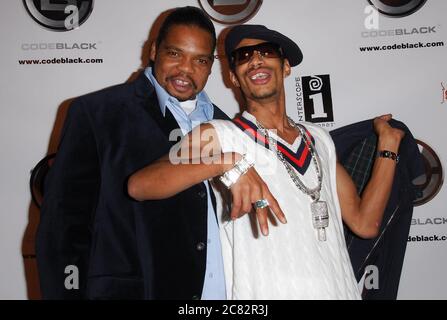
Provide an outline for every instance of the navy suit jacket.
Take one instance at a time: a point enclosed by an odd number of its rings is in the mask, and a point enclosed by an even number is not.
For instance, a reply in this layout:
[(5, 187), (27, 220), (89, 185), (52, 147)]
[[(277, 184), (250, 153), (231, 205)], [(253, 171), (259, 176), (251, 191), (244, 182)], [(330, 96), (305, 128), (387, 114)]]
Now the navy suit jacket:
[[(207, 198), (204, 183), (198, 184), (166, 200), (137, 202), (127, 196), (127, 178), (134, 172), (166, 154), (175, 142), (168, 139), (170, 131), (179, 127), (172, 114), (166, 109), (166, 118), (162, 116), (154, 88), (142, 72), (134, 82), (119, 85), (77, 98), (69, 109), (56, 159), (47, 177), (36, 242), (36, 252), (43, 299), (197, 299), (201, 297), (206, 263), (207, 223)], [(76, 274), (68, 266), (75, 266), (79, 272), (79, 289), (68, 289), (77, 283), (73, 278)], [(229, 119), (222, 111), (214, 105), (214, 118)]]

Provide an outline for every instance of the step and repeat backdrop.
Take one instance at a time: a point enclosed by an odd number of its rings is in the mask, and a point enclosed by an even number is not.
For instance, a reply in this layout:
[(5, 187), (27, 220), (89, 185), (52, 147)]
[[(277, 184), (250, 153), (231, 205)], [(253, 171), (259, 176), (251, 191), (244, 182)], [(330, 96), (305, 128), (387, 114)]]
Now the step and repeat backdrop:
[[(0, 225), (0, 299), (26, 299), (39, 297), (34, 254), (34, 237), (40, 211), (31, 200), (29, 188), (30, 171), (39, 160), (56, 149), (62, 124), (71, 100), (77, 96), (132, 79), (148, 62), (149, 44), (156, 34), (161, 13), (173, 7), (188, 5), (202, 7), (213, 19), (218, 33), (233, 24), (246, 22), (266, 25), (283, 32), (299, 44), (304, 54), (304, 60), (286, 80), (287, 109), (290, 116), (300, 121), (312, 121), (330, 130), (382, 114), (390, 113), (409, 127), (418, 142), (426, 163), (426, 174), (415, 182), (424, 187), (414, 211), (398, 295), (399, 299), (447, 299), (447, 218), (446, 189), (442, 183), (447, 154), (447, 1), (443, 0), (283, 0), (150, 1), (146, 0), (5, 0), (0, 5), (0, 39), (1, 45), (0, 68), (0, 149), (2, 154), (0, 192), (1, 202)], [(212, 100), (231, 116), (240, 111), (239, 98), (230, 90), (225, 65), (217, 58), (206, 90)], [(219, 48), (215, 55), (223, 55)]]

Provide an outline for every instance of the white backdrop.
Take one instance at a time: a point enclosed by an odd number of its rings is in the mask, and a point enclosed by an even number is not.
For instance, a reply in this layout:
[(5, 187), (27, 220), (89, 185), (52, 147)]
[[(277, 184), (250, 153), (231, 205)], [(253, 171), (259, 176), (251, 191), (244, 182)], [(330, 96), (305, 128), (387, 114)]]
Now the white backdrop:
[[(77, 30), (57, 32), (43, 28), (31, 18), (22, 1), (8, 0), (1, 2), (0, 111), (0, 147), (2, 154), (0, 193), (2, 208), (0, 218), (0, 299), (24, 299), (36, 297), (36, 292), (26, 286), (26, 278), (32, 286), (33, 266), (25, 268), (22, 254), (33, 255), (33, 240), (37, 211), (31, 204), (28, 183), (30, 170), (48, 151), (54, 151), (58, 131), (69, 99), (114, 84), (124, 82), (142, 66), (142, 57), (147, 57), (143, 47), (148, 38), (151, 25), (161, 12), (176, 6), (190, 5), (199, 6), (198, 1), (96, 0), (90, 16)], [(298, 42), (304, 54), (304, 61), (286, 81), (287, 107), (289, 114), (296, 119), (310, 114), (300, 104), (304, 77), (316, 75), (327, 85), (330, 78), (333, 120), (320, 122), (322, 126), (332, 129), (381, 114), (390, 112), (410, 128), (415, 137), (427, 143), (436, 151), (444, 168), (447, 155), (444, 130), (447, 117), (447, 98), (443, 86), (447, 88), (447, 36), (446, 23), (447, 0), (430, 0), (418, 11), (408, 16), (396, 18), (379, 15), (377, 20), (364, 10), (369, 3), (365, 0), (290, 0), (284, 1), (264, 0), (258, 12), (249, 22), (263, 24), (281, 31)], [(443, 275), (447, 264), (447, 241), (409, 241), (398, 298), (405, 299), (447, 299), (447, 278)], [(443, 187), (435, 198), (426, 204), (415, 208), (413, 225), (410, 234), (416, 236), (447, 236), (446, 191)], [(239, 108), (230, 90), (223, 85), (220, 64), (216, 61), (206, 90), (215, 103), (231, 116), (238, 112)], [(372, 51), (361, 51), (360, 47), (415, 43), (431, 44), (442, 41), (446, 44), (433, 47)], [(103, 63), (32, 64), (31, 60), (79, 58), (86, 59), (102, 59)], [(328, 110), (327, 100), (321, 101), (318, 95), (312, 98), (316, 108), (324, 106), (324, 112)], [(218, 33), (227, 26), (215, 22)], [(380, 29), (366, 29), (372, 25)]]

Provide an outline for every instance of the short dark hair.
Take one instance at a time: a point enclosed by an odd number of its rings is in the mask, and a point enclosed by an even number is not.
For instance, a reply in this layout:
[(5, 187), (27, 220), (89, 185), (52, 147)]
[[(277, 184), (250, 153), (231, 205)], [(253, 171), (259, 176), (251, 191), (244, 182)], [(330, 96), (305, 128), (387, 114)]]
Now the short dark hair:
[(175, 25), (180, 25), (195, 26), (204, 30), (208, 32), (212, 37), (212, 47), (214, 52), (216, 45), (216, 34), (214, 25), (205, 13), (199, 8), (190, 6), (180, 7), (174, 9), (166, 18), (163, 22), (160, 28), (156, 41), (157, 49), (160, 44), (166, 37), (168, 33), (170, 28)]

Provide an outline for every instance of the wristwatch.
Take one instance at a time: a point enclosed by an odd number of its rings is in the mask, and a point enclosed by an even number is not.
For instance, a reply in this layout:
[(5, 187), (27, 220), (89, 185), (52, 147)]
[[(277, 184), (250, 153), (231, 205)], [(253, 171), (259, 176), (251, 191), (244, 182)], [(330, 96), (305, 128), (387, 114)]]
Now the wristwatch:
[(399, 162), (399, 155), (391, 151), (387, 150), (382, 150), (377, 152), (377, 157), (389, 158), (393, 160), (397, 163)]
[(241, 159), (237, 162), (236, 163), (233, 168), (226, 172), (219, 178), (222, 183), (229, 189), (230, 189), (233, 184), (243, 175), (247, 172), (249, 168), (251, 168), (254, 164), (251, 160), (247, 159), (246, 155), (243, 155)]

